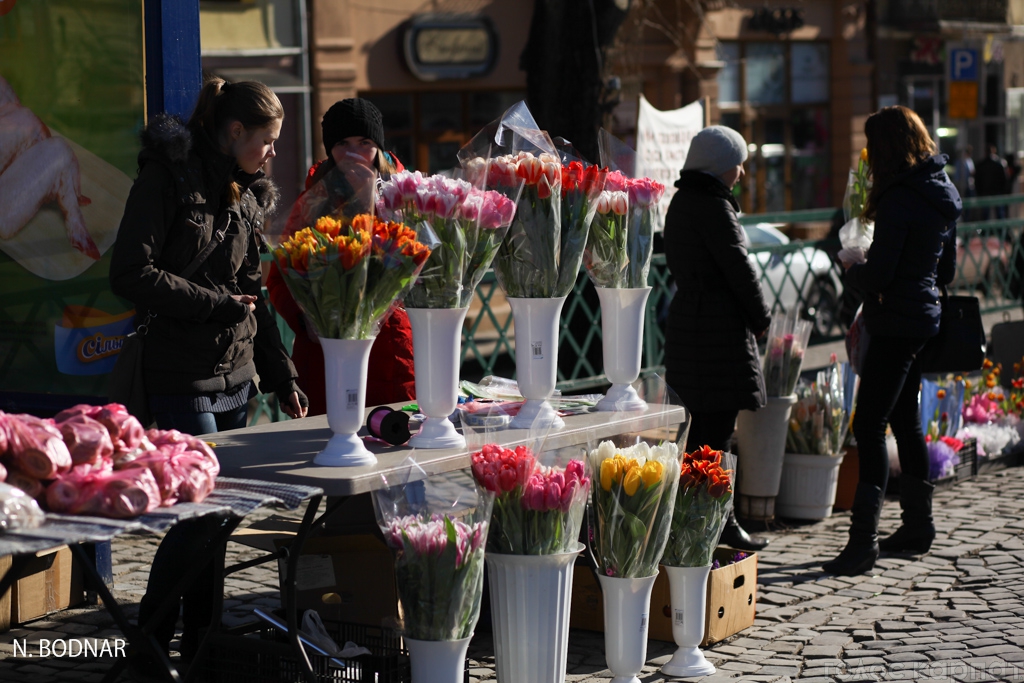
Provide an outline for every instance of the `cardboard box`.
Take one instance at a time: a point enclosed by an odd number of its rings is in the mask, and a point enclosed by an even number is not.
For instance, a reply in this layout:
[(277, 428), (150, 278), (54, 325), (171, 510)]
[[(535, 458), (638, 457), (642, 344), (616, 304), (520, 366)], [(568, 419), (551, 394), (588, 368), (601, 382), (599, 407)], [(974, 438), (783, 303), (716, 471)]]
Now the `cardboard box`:
[[(757, 561), (755, 553), (740, 562), (722, 567), (709, 573), (703, 646), (716, 643), (752, 625), (755, 617), (756, 605)], [(596, 631), (604, 631), (603, 601), (602, 592), (591, 571), (585, 564), (579, 562), (574, 570), (570, 627)], [(649, 638), (672, 642), (672, 614), (669, 581), (663, 568), (653, 586), (649, 620)], [(735, 551), (725, 549), (716, 551), (715, 558), (726, 563)]]
[[(71, 550), (66, 546), (39, 552), (28, 563), (11, 589), (0, 601), (0, 631), (6, 631), (13, 625), (17, 625), (78, 604), (84, 600), (84, 594), (81, 568), (74, 559)], [(10, 556), (0, 558), (0, 575), (4, 574), (12, 564)]]
[[(370, 535), (346, 535), (311, 538), (304, 543), (296, 577), (296, 599), (299, 615), (307, 609), (316, 609), (323, 619), (374, 626), (394, 626), (401, 615), (392, 553), (382, 541)], [(279, 561), (279, 578), (284, 578), (285, 559)]]

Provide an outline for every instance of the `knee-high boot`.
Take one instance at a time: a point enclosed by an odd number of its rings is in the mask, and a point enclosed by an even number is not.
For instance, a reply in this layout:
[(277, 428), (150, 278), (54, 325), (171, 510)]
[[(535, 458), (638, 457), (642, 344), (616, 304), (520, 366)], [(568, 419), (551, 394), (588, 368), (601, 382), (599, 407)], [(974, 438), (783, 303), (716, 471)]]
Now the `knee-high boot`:
[(722, 531), (719, 541), (720, 544), (726, 545), (739, 550), (748, 551), (758, 551), (764, 549), (769, 543), (769, 539), (761, 537), (751, 537), (739, 524), (735, 516), (735, 512), (731, 510)]
[(932, 498), (935, 486), (929, 482), (904, 474), (900, 475), (900, 503), (902, 511), (902, 525), (891, 535), (879, 541), (880, 550), (887, 552), (905, 552), (918, 554), (928, 552), (936, 534), (932, 516)]
[(879, 548), (877, 536), (877, 530), (884, 494), (881, 488), (861, 481), (857, 486), (852, 511), (848, 543), (839, 556), (823, 565), (824, 571), (835, 575), (852, 576), (863, 574), (872, 568), (879, 555)]

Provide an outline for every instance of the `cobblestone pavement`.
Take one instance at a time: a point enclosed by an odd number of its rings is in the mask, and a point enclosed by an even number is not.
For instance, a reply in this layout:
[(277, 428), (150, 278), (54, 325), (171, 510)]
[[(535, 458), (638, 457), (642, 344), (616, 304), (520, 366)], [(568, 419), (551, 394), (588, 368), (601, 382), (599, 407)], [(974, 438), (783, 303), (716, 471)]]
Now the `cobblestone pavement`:
[[(704, 651), (719, 672), (699, 680), (852, 682), (881, 680), (1024, 681), (1024, 467), (987, 473), (936, 494), (936, 522), (940, 536), (927, 556), (884, 556), (870, 575), (851, 578), (831, 577), (820, 572), (820, 563), (836, 554), (844, 543), (848, 514), (842, 512), (823, 522), (771, 532), (770, 549), (760, 556), (757, 618), (753, 627)], [(103, 609), (95, 606), (67, 610), (0, 635), (0, 681), (99, 681), (112, 660), (64, 657), (13, 657), (15, 642), (29, 644), (28, 654), (35, 654), (40, 639), (114, 639), (120, 635)], [(144, 590), (148, 565), (159, 539), (153, 536), (128, 536), (114, 541), (115, 595), (134, 617), (136, 602)], [(254, 606), (277, 607), (276, 572), (271, 564), (234, 574), (227, 582), (227, 624), (244, 622)], [(603, 653), (603, 634), (572, 630), (567, 681), (596, 683), (610, 680)], [(472, 681), (495, 680), (492, 641), (483, 624), (470, 649)], [(657, 668), (671, 656), (674, 645), (650, 640), (647, 665), (639, 678), (645, 683), (665, 680)], [(883, 512), (882, 530), (894, 529), (898, 522), (898, 504), (890, 499)], [(231, 543), (229, 562), (255, 557), (259, 552)]]

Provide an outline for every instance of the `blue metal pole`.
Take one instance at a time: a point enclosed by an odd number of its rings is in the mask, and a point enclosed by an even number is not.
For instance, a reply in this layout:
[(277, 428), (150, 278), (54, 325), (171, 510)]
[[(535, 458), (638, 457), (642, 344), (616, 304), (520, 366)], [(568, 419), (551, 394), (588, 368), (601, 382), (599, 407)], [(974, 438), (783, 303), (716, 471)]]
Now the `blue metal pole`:
[(199, 0), (145, 0), (146, 86), (148, 116), (163, 111), (186, 118), (190, 115), (202, 83), (199, 18)]

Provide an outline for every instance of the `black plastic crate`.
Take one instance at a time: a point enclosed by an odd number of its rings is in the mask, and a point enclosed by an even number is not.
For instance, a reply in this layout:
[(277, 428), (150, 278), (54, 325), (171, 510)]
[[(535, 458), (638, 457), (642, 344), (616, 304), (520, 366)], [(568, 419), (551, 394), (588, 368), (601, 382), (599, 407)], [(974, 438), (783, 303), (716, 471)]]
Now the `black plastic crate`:
[(972, 437), (964, 440), (962, 448), (958, 452), (959, 462), (955, 467), (955, 473), (954, 478), (958, 481), (970, 478), (977, 474), (977, 446), (976, 439)]
[[(247, 633), (218, 633), (210, 637), (211, 647), (201, 666), (200, 680), (211, 683), (304, 683), (303, 670), (293, 648), (284, 633), (264, 622), (250, 624)], [(410, 683), (411, 673), (408, 651), (404, 648), (399, 630), (324, 620), (325, 629), (340, 646), (349, 640), (370, 650), (371, 654), (347, 659), (345, 669), (331, 663), (327, 657), (315, 654), (307, 646), (306, 651), (317, 681), (324, 683)], [(464, 680), (469, 683), (469, 668), (467, 659)]]

